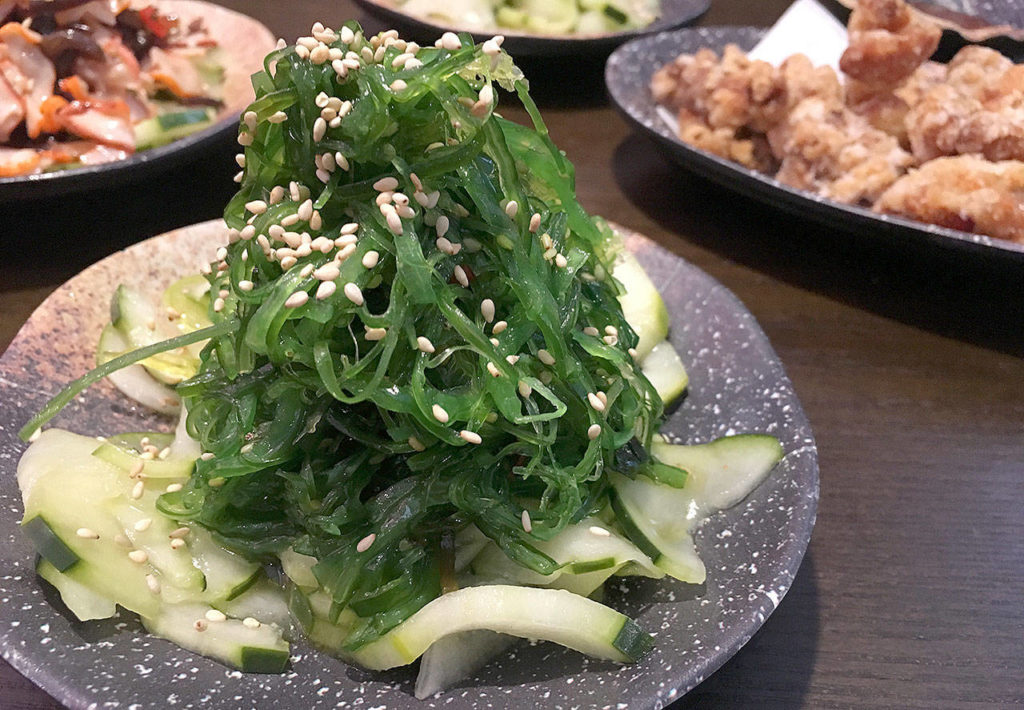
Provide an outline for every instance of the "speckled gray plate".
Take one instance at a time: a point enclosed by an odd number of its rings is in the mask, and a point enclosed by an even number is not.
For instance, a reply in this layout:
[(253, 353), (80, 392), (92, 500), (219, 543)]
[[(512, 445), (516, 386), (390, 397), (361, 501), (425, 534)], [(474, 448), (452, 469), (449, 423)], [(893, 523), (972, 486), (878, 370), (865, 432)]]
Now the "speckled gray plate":
[(226, 69), (223, 93), (224, 105), (218, 112), (216, 124), (164, 146), (136, 153), (122, 160), (95, 165), (30, 175), (0, 178), (0, 202), (62, 196), (70, 192), (113, 186), (168, 170), (221, 144), (232, 143), (237, 132), (238, 116), (253, 99), (250, 76), (261, 68), (263, 57), (275, 48), (276, 39), (269, 29), (254, 19), (220, 6), (200, 0), (156, 0), (142, 4), (157, 4), (163, 11), (178, 15), (185, 23), (201, 17), (214, 36), (220, 40)]
[[(292, 672), (282, 675), (244, 675), (144, 634), (129, 617), (84, 624), (72, 621), (53, 592), (32, 573), (33, 550), (17, 529), (22, 507), (15, 479), (16, 463), (25, 446), (16, 437), (17, 429), (62, 385), (87, 369), (114, 284), (128, 282), (156, 293), (163, 284), (198, 267), (223, 240), (223, 226), (211, 221), (139, 243), (92, 266), (51, 295), (24, 326), (0, 361), (0, 649), (4, 658), (54, 697), (72, 707), (156, 707), (205, 708), (474, 708), (575, 707), (653, 708), (663, 706), (703, 681), (751, 637), (789, 589), (810, 538), (818, 497), (817, 459), (811, 430), (779, 360), (752, 316), (728, 290), (694, 267), (637, 235), (628, 241), (662, 291), (672, 314), (672, 336), (692, 376), (689, 393), (666, 427), (684, 441), (698, 442), (731, 432), (764, 431), (780, 437), (786, 452), (784, 460), (747, 501), (706, 521), (696, 537), (708, 570), (708, 583), (698, 588), (667, 580), (632, 580), (610, 585), (607, 600), (657, 636), (654, 654), (632, 667), (595, 661), (553, 645), (522, 643), (450, 692), (425, 702), (413, 698), (414, 669), (369, 674), (296, 644)], [(124, 401), (104, 382), (77, 399), (54, 423), (81, 433), (108, 434), (152, 425), (153, 420)]]
[(582, 35), (549, 35), (533, 34), (495, 27), (493, 31), (468, 30), (458, 26), (441, 24), (433, 20), (404, 12), (394, 0), (354, 0), (367, 12), (391, 24), (409, 38), (431, 43), (444, 31), (469, 31), (476, 42), (481, 42), (498, 33), (505, 36), (504, 49), (517, 59), (527, 58), (605, 56), (613, 49), (629, 39), (645, 34), (667, 30), (694, 22), (707, 11), (711, 0), (661, 0), (660, 16), (650, 25), (644, 28), (613, 33)]
[(649, 89), (650, 80), (655, 71), (682, 53), (693, 53), (704, 46), (720, 51), (731, 42), (745, 49), (753, 48), (765, 30), (749, 27), (706, 27), (683, 29), (639, 38), (621, 46), (610, 56), (606, 65), (605, 78), (612, 100), (633, 126), (665, 148), (665, 154), (683, 166), (730, 189), (786, 211), (866, 238), (913, 242), (917, 245), (968, 252), (978, 259), (1011, 260), (1024, 266), (1024, 245), (928, 224), (896, 216), (877, 214), (866, 208), (835, 202), (814, 193), (790, 187), (768, 176), (683, 143), (657, 112), (657, 106)]

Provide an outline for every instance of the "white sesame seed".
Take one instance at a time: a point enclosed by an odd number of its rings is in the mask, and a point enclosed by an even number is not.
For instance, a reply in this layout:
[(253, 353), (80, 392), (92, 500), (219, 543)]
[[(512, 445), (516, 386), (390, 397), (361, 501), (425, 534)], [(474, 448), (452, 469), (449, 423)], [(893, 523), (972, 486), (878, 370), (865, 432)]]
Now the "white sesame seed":
[(515, 218), (518, 213), (518, 203), (514, 200), (512, 200), (507, 203), (505, 210), (506, 214), (511, 218)]
[(414, 54), (406, 52), (398, 55), (393, 59), (391, 65), (393, 69), (397, 69), (404, 66), (409, 60), (414, 58)]
[(589, 439), (594, 440), (601, 434), (602, 428), (600, 424), (593, 424), (588, 428), (587, 433)]
[(141, 550), (133, 550), (128, 553), (129, 559), (136, 563), (141, 564), (145, 563), (148, 559), (148, 555), (145, 551)]
[(493, 337), (491, 337), (490, 339), (489, 337), (489, 341), (493, 346), (497, 347), (500, 343), (500, 342), (497, 338)]
[(204, 616), (208, 621), (216, 623), (225, 621), (227, 617), (224, 613), (216, 609), (210, 609), (205, 612)]
[(359, 224), (354, 222), (344, 224), (340, 231), (340, 235), (345, 236), (351, 235), (355, 233), (359, 228)]
[(492, 334), (499, 334), (503, 332), (508, 326), (507, 321), (502, 320), (496, 322), (492, 328)]
[(543, 254), (543, 258), (546, 260), (550, 260), (554, 258), (558, 254), (557, 250), (553, 247), (547, 249)]
[(408, 196), (401, 192), (394, 192), (392, 196), (392, 201), (397, 205), (409, 205), (409, 200)]
[(327, 129), (327, 122), (321, 117), (319, 117), (314, 121), (312, 135), (314, 142), (319, 142), (325, 136)]
[(605, 403), (594, 393), (588, 393), (587, 398), (590, 405), (593, 409), (599, 412), (604, 412), (606, 407)]
[(520, 357), (517, 355), (511, 354), (506, 356), (506, 361), (511, 365), (516, 365)]
[(450, 219), (446, 216), (442, 215), (437, 218), (437, 221), (435, 227), (437, 233), (439, 237), (444, 237), (450, 227)]
[(242, 623), (245, 627), (253, 629), (257, 629), (261, 627), (261, 623), (256, 619), (252, 617), (247, 617), (242, 620)]
[(557, 253), (554, 260), (555, 265), (559, 268), (565, 268), (568, 262), (566, 258), (562, 253)]
[(160, 594), (161, 588), (160, 582), (157, 579), (153, 574), (147, 574), (145, 577), (146, 584), (151, 593), (155, 595)]
[(618, 337), (613, 335), (607, 335), (602, 337), (602, 339), (607, 345), (611, 346), (615, 346), (618, 342)]
[(454, 255), (454, 246), (451, 241), (444, 237), (440, 237), (434, 242), (440, 252), (450, 255)]
[(538, 213), (534, 213), (531, 217), (529, 225), (529, 232), (534, 233), (539, 229), (541, 220), (541, 215)]
[(273, 124), (278, 124), (283, 122), (287, 120), (287, 114), (282, 111), (277, 111), (269, 116), (268, 115), (267, 121)]
[[(238, 134), (237, 140), (238, 144), (244, 147), (251, 146), (254, 141), (252, 133), (242, 132)], [(244, 173), (239, 173), (240, 175), (244, 175)]]
[[(391, 191), (383, 191), (378, 194), (375, 199), (375, 202), (378, 207), (382, 207), (386, 204), (391, 203), (394, 193)], [(384, 210), (381, 211), (384, 213)]]
[(529, 533), (532, 532), (532, 523), (531, 518), (527, 510), (522, 510), (521, 520), (522, 526), (525, 532)]
[(537, 353), (538, 359), (544, 364), (548, 366), (554, 365), (556, 361), (554, 357), (545, 349), (539, 349)]
[(356, 251), (357, 247), (355, 243), (350, 243), (340, 249), (340, 250), (335, 256), (335, 261), (340, 264), (345, 261)]
[(321, 168), (315, 171), (315, 175), (319, 181), (326, 184), (330, 179), (331, 175), (332, 174), (328, 171)]
[(133, 526), (134, 530), (139, 532), (143, 532), (147, 530), (152, 524), (153, 520), (150, 518), (144, 518), (137, 521)]
[(498, 377), (502, 374), (494, 363), (489, 361), (486, 366), (489, 373), (494, 377)]
[(372, 250), (365, 253), (362, 259), (362, 264), (365, 268), (370, 269), (376, 267), (379, 261), (379, 252)]
[(301, 203), (296, 213), (300, 220), (308, 222), (312, 216), (313, 208), (313, 204), (311, 199), (308, 199)]
[(245, 203), (245, 210), (254, 214), (261, 214), (266, 212), (268, 206), (266, 202), (262, 200), (255, 200)]
[(416, 214), (414, 209), (410, 205), (406, 204), (399, 204), (395, 209), (398, 216), (404, 219), (410, 219), (414, 218)]
[(462, 430), (458, 433), (460, 437), (467, 442), (473, 444), (478, 444), (482, 443), (482, 439), (479, 434), (468, 430)]
[[(436, 190), (431, 192), (427, 194), (428, 201), (426, 207), (432, 209), (436, 206), (440, 196), (440, 192)], [(467, 215), (462, 216), (468, 216), (468, 212)]]
[(379, 192), (392, 192), (397, 189), (399, 182), (395, 177), (388, 176), (377, 180), (373, 185), (374, 189)]
[(77, 536), (84, 539), (99, 539), (99, 534), (92, 530), (88, 528), (79, 528), (76, 532)]
[(132, 499), (140, 499), (144, 492), (144, 484), (141, 480), (134, 485), (130, 495)]
[(481, 313), (487, 323), (492, 323), (495, 316), (495, 305), (492, 299), (488, 298), (482, 301), (480, 307)]
[[(204, 619), (197, 619), (193, 624), (194, 630), (198, 632), (202, 632), (206, 630), (208, 626), (208, 622)], [(296, 49), (299, 50), (298, 46)]]
[(601, 537), (610, 537), (611, 533), (606, 529), (599, 526), (592, 526), (587, 529), (593, 535)]
[(314, 104), (319, 108), (323, 108), (327, 106), (330, 98), (325, 92), (321, 91), (317, 95), (314, 100)]
[(183, 484), (179, 483), (172, 483), (165, 488), (165, 492), (170, 493), (180, 492), (183, 488)]
[(304, 291), (296, 291), (287, 298), (284, 304), (286, 308), (297, 308), (307, 303), (309, 294)]
[(288, 270), (297, 263), (297, 257), (290, 255), (289, 256), (281, 257), (279, 262), (283, 270)]
[(384, 339), (387, 334), (387, 329), (379, 327), (365, 327), (365, 337), (367, 341), (379, 341)]
[(375, 534), (372, 533), (361, 539), (357, 544), (356, 551), (361, 553), (367, 551), (373, 544), (376, 538)]
[(306, 263), (302, 268), (299, 273), (300, 277), (305, 278), (311, 275), (314, 269), (314, 265), (311, 263)]
[(429, 339), (424, 336), (418, 336), (416, 340), (417, 340), (417, 346), (419, 350), (425, 353), (435, 353), (435, 347)]
[(170, 547), (175, 550), (177, 550), (185, 546), (185, 541), (179, 538), (175, 538), (170, 540)]
[(459, 265), (454, 268), (453, 273), (454, 277), (461, 286), (465, 288), (469, 286), (469, 281), (468, 276), (462, 266)]
[(129, 548), (131, 547), (131, 541), (124, 535), (119, 533), (114, 536), (114, 542), (118, 545), (122, 547)]
[(240, 153), (235, 155), (235, 160), (237, 165), (241, 168), (245, 168), (246, 164), (246, 159), (244, 153)]
[(608, 399), (606, 393), (602, 391), (597, 391), (596, 396), (600, 399), (603, 404), (607, 405)]
[(455, 51), (462, 48), (461, 41), (455, 33), (449, 32), (442, 33), (440, 40), (440, 46), (445, 49), (451, 51)]
[(483, 43), (482, 49), (485, 54), (492, 57), (498, 55), (500, 52), (500, 47), (495, 43), (493, 39), (489, 39)]
[(337, 287), (335, 281), (323, 281), (318, 287), (316, 291), (315, 298), (318, 300), (323, 300), (332, 296), (335, 292)]
[(204, 453), (200, 455), (200, 459), (204, 461), (212, 460), (215, 456), (216, 455), (211, 452), (204, 452)]
[(519, 393), (522, 397), (527, 398), (532, 394), (532, 388), (527, 382), (520, 380), (517, 387)]
[(419, 441), (419, 439), (413, 436), (410, 436), (407, 441), (410, 447), (416, 451), (420, 452), (425, 450), (425, 447), (423, 443)]
[(252, 238), (256, 234), (255, 226), (250, 224), (243, 227), (239, 234), (240, 238), (244, 240), (248, 240)]
[(436, 420), (443, 424), (449, 422), (449, 415), (445, 409), (438, 404), (434, 404), (432, 407), (432, 414)]
[(583, 333), (589, 336), (597, 337), (601, 333), (595, 327), (591, 326), (583, 327)]
[(364, 298), (358, 285), (352, 282), (350, 282), (345, 284), (344, 289), (343, 288), (345, 296), (353, 303), (358, 306), (362, 306), (364, 302)]
[(190, 528), (182, 526), (176, 529), (169, 534), (169, 537), (173, 539), (180, 539), (186, 537), (190, 532)]
[(397, 79), (391, 83), (389, 88), (394, 92), (399, 92), (403, 91), (408, 87), (407, 82), (401, 79)]
[(145, 462), (140, 460), (135, 462), (134, 462), (132, 466), (129, 471), (129, 477), (134, 479), (138, 477), (143, 471), (145, 466)]
[(552, 249), (553, 245), (553, 241), (549, 233), (546, 232), (541, 235), (540, 240), (543, 247), (547, 250)]
[(397, 213), (393, 210), (387, 212), (385, 217), (389, 230), (396, 235), (402, 235), (403, 231), (403, 227), (401, 219)]

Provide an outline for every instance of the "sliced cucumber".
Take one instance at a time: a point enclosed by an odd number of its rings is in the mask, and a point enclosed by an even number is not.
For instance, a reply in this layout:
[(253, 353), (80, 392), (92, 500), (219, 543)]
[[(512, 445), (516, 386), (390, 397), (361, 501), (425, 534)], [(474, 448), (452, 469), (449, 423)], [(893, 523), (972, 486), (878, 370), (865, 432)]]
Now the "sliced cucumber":
[(688, 374), (677, 351), (668, 340), (663, 340), (654, 346), (644, 359), (641, 366), (642, 372), (655, 388), (665, 405), (669, 404), (680, 396), (685, 390), (688, 384)]
[(192, 558), (185, 547), (175, 548), (170, 545), (171, 533), (180, 527), (177, 523), (156, 513), (156, 501), (160, 494), (158, 490), (145, 490), (141, 498), (111, 501), (112, 513), (134, 549), (144, 551), (147, 556), (147, 562), (155, 569), (157, 577), (165, 588), (165, 596), (179, 596), (165, 585), (171, 585), (175, 591), (184, 592), (186, 597), (194, 597), (201, 593), (205, 586), (204, 574), (193, 564)]
[(297, 553), (290, 547), (280, 552), (279, 557), (283, 572), (298, 587), (309, 590), (319, 588), (319, 583), (312, 570), (317, 561), (315, 557)]
[(364, 646), (351, 655), (357, 663), (371, 670), (382, 670), (410, 663), (423, 654), (437, 640), (451, 634), (472, 630), (485, 629), (521, 637), (551, 641), (598, 658), (623, 662), (636, 661), (652, 649), (652, 639), (629, 618), (611, 608), (567, 591), (503, 585), (488, 585), (461, 589), (439, 597), (382, 637)]
[[(209, 284), (203, 276), (198, 274), (184, 277), (170, 284), (164, 291), (161, 297), (161, 303), (168, 309), (172, 309), (178, 316), (171, 322), (182, 332), (192, 332), (212, 324), (208, 316), (209, 296)], [(201, 345), (197, 344), (197, 346), (201, 351)]]
[[(107, 377), (116, 388), (131, 399), (153, 410), (166, 414), (173, 414), (179, 411), (181, 404), (181, 399), (173, 389), (153, 378), (143, 366), (136, 364), (117, 370)], [(97, 365), (101, 365), (118, 356), (132, 349), (124, 335), (109, 323), (102, 331), (97, 348)]]
[(264, 624), (273, 624), (284, 632), (285, 638), (289, 636), (293, 625), (286, 595), (281, 586), (265, 578), (259, 580), (234, 599), (217, 603), (213, 606), (231, 617), (240, 619), (253, 618)]
[(424, 653), (421, 659), (415, 687), (415, 698), (422, 700), (451, 687), (459, 681), (470, 676), (496, 656), (502, 653), (516, 641), (515, 637), (486, 630), (474, 630), (446, 636), (433, 643)]
[[(153, 344), (169, 336), (178, 334), (170, 328), (165, 317), (158, 317), (155, 306), (144, 298), (138, 291), (121, 283), (116, 289), (111, 304), (111, 324), (127, 339), (130, 350)], [(154, 378), (166, 384), (176, 384), (194, 375), (198, 368), (198, 359), (186, 349), (161, 353), (139, 362)]]
[(64, 603), (73, 614), (81, 621), (108, 618), (116, 615), (116, 605), (108, 599), (98, 594), (90, 588), (63, 574), (44, 558), (40, 557), (37, 561), (36, 572), (59, 592)]
[(684, 491), (688, 492), (705, 515), (731, 507), (743, 499), (758, 486), (785, 454), (780, 443), (774, 436), (759, 434), (741, 434), (720, 438), (706, 444), (683, 446), (656, 441), (651, 448), (654, 455), (665, 463), (684, 469), (689, 473)]
[(657, 484), (642, 475), (634, 480), (615, 473), (611, 474), (613, 489), (612, 504), (620, 523), (632, 541), (653, 559), (656, 565), (675, 578), (685, 582), (702, 583), (705, 578), (705, 568), (697, 553), (691, 533), (698, 522), (712, 513), (735, 504), (751, 492), (782, 457), (782, 447), (773, 436), (749, 434), (721, 438), (707, 444), (682, 446), (656, 442), (651, 450), (658, 459), (687, 471), (686, 485), (681, 489)]
[(167, 144), (191, 134), (211, 124), (213, 116), (212, 111), (208, 108), (191, 108), (186, 110), (162, 114), (152, 118), (142, 120), (134, 126), (136, 150), (146, 150)]
[(655, 345), (667, 337), (670, 319), (664, 302), (653, 283), (640, 264), (632, 254), (623, 249), (616, 258), (612, 276), (624, 286), (625, 293), (618, 298), (623, 311), (623, 316), (640, 338), (636, 347), (638, 361), (642, 362)]
[(211, 607), (199, 604), (177, 604), (164, 606), (157, 615), (142, 618), (143, 625), (153, 634), (169, 640), (182, 647), (223, 662), (245, 672), (260, 673), (279, 673), (287, 667), (290, 656), (289, 644), (283, 640), (281, 630), (270, 624), (248, 625), (237, 619), (229, 618), (219, 621), (209, 621), (207, 615)]
[(496, 545), (492, 544), (483, 550), (472, 563), (473, 572), (480, 577), (491, 581), (566, 589), (582, 596), (588, 596), (620, 567), (628, 563), (634, 563), (644, 576), (659, 578), (665, 575), (644, 552), (631, 542), (612, 531), (597, 518), (587, 518), (579, 523), (569, 526), (551, 540), (532, 542), (535, 547), (563, 566), (551, 575), (541, 575), (514, 562)]
[(198, 526), (192, 528), (188, 536), (189, 546), (194, 564), (205, 574), (206, 588), (202, 598), (210, 603), (229, 601), (239, 596), (261, 578), (263, 571), (260, 565), (220, 546), (213, 538), (210, 532)]

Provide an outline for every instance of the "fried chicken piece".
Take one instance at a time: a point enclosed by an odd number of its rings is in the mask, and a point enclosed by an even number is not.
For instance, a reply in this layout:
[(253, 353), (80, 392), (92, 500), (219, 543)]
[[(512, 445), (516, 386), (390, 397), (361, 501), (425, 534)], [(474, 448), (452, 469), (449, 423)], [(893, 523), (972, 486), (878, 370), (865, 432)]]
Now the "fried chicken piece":
[(919, 104), (930, 89), (943, 83), (946, 79), (946, 66), (935, 62), (928, 61), (921, 65), (903, 82), (894, 88), (882, 90), (852, 79), (846, 83), (846, 104), (856, 113), (864, 117), (872, 126), (897, 138), (902, 146), (907, 150), (910, 146), (906, 122), (907, 115), (912, 108)]
[(895, 138), (872, 127), (866, 120), (839, 104), (831, 103), (816, 97), (803, 100), (792, 110), (786, 120), (768, 133), (769, 143), (774, 154), (781, 162), (776, 178), (785, 184), (812, 191), (838, 201), (854, 204), (870, 205), (913, 164), (912, 156), (902, 149)]
[(777, 166), (773, 158), (763, 135), (729, 128), (713, 128), (702, 118), (682, 108), (678, 115), (679, 126), (678, 135), (685, 143), (740, 164), (746, 167), (763, 172), (773, 172)]
[(850, 43), (840, 60), (840, 69), (851, 78), (872, 86), (894, 87), (908, 77), (935, 52), (941, 37), (941, 29), (935, 24), (910, 10), (904, 0), (860, 0), (851, 14), (848, 25)]
[(929, 89), (922, 100), (908, 113), (905, 121), (911, 150), (920, 162), (943, 156), (979, 154), (990, 160), (1024, 160), (1024, 66), (1014, 64), (994, 51), (978, 47), (967, 47), (960, 51), (949, 64), (946, 83)]
[(882, 213), (895, 214), (942, 226), (1024, 243), (1024, 162), (1016, 161), (990, 162), (974, 156), (957, 156), (938, 158), (909, 173), (893, 184), (876, 203), (875, 210)]

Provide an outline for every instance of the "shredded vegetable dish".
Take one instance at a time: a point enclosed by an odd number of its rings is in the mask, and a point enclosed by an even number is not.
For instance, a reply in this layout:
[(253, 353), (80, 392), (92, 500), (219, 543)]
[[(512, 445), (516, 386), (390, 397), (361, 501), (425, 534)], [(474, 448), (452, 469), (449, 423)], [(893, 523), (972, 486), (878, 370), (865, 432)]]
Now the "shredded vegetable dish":
[[(512, 636), (544, 639), (620, 663), (640, 660), (653, 640), (637, 623), (591, 598), (612, 575), (666, 576), (700, 584), (705, 573), (690, 534), (702, 518), (743, 498), (781, 458), (779, 443), (752, 433), (689, 446), (669, 444), (658, 435), (664, 403), (684, 392), (687, 373), (667, 338), (668, 312), (650, 280), (606, 223), (587, 214), (575, 198), (573, 166), (551, 141), (521, 73), (495, 38), (479, 45), (449, 32), (423, 49), (390, 31), (368, 38), (354, 22), (335, 30), (316, 24), (311, 35), (271, 53), (253, 80), (256, 98), (239, 123), (239, 191), (225, 209), (226, 241), (205, 273), (171, 284), (158, 308), (124, 285), (113, 295), (112, 320), (98, 344), (99, 367), (57, 396), (21, 433), (36, 438), (19, 465), (27, 531), (41, 553), (42, 575), (92, 619), (119, 605), (139, 613), (150, 631), (247, 671), (276, 671), (288, 664), (287, 639), (303, 634), (319, 648), (374, 670), (405, 665), (424, 655), (417, 692), (429, 696), (470, 672)], [(130, 434), (96, 440), (41, 426), (82, 388), (108, 374), (122, 391), (158, 410), (183, 413), (176, 435)], [(70, 480), (83, 465), (106, 484), (99, 507), (60, 504), (70, 485), (87, 501), (90, 489)], [(521, 126), (497, 114), (497, 86), (516, 93), (534, 124)]]
[(121, 160), (135, 152), (163, 145), (211, 124), (222, 104), (221, 89), (225, 78), (217, 41), (202, 21), (183, 22), (174, 12), (164, 12), (155, 6), (96, 0), (8, 0), (0, 3), (0, 178)]

